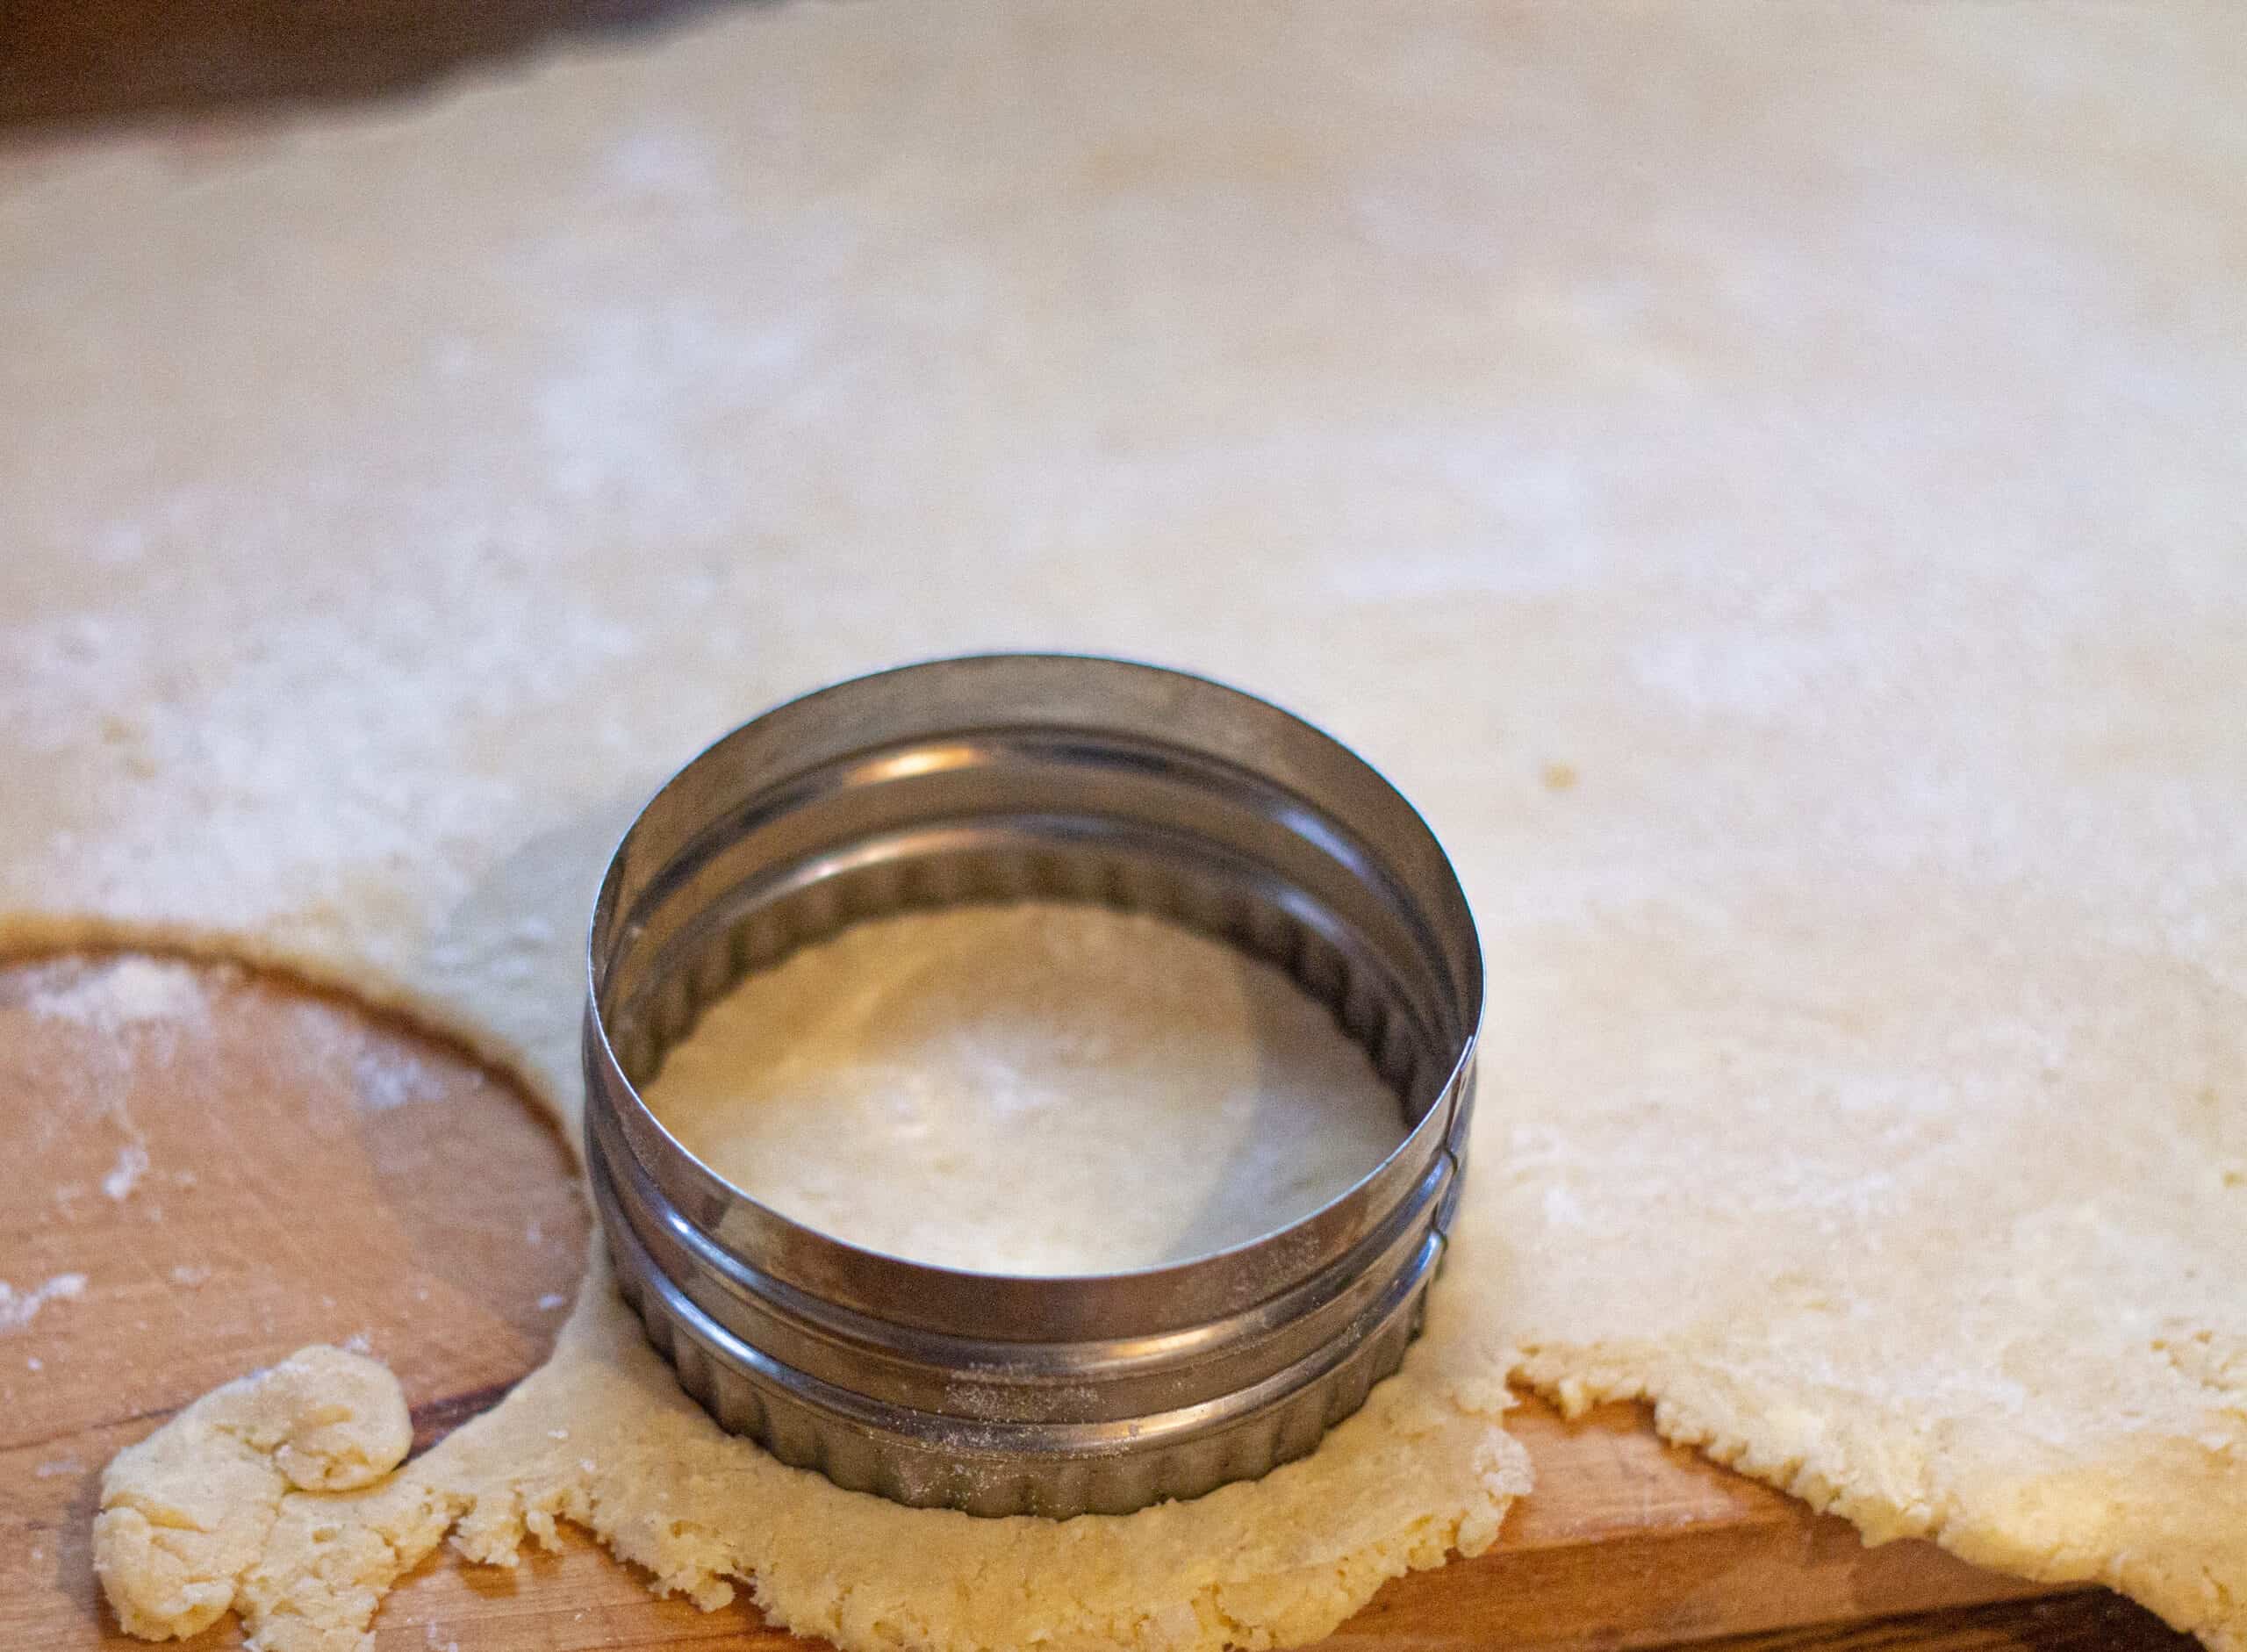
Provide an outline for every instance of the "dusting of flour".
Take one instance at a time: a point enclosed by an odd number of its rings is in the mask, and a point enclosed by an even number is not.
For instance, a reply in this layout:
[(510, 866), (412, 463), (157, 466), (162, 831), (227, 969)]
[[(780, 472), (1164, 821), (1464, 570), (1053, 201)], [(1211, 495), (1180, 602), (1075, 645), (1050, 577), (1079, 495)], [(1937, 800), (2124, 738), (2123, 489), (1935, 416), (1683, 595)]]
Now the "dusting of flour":
[(1002, 1274), (1114, 1271), (1173, 1262), (1243, 1241), (1310, 1211), (1350, 1186), (1396, 1146), (1403, 1129), (1397, 1099), (1327, 1013), (1276, 968), (1160, 919), (1081, 905), (1036, 903), (900, 916), (856, 926), (738, 984), (674, 1050), (646, 1093), (656, 1114), (711, 1168), (791, 1216), (859, 1245), (943, 1265)]
[(18, 1331), (29, 1325), (49, 1303), (63, 1300), (75, 1300), (84, 1296), (89, 1280), (83, 1273), (70, 1272), (54, 1275), (39, 1286), (21, 1290), (0, 1280), (0, 1334)]
[(206, 992), (193, 967), (176, 960), (126, 954), (86, 968), (70, 967), (60, 972), (58, 983), (36, 993), (28, 1002), (32, 1013), (42, 1019), (59, 1019), (107, 1033), (158, 1024), (197, 1021), (207, 1013)]

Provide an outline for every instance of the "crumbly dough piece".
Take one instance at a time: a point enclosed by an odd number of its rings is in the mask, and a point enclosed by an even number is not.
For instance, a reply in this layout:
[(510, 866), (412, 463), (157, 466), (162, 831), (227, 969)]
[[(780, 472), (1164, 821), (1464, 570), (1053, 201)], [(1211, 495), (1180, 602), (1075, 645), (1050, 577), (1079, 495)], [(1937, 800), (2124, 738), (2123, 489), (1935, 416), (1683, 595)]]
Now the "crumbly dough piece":
[[(434, 1521), (490, 1561), (571, 1519), (707, 1605), (745, 1581), (773, 1616), (851, 1648), (1265, 1644), (1315, 1635), (1395, 1570), (1486, 1541), (1523, 1473), (1497, 1420), (1509, 1367), (1564, 1400), (1643, 1391), (1665, 1430), (1850, 1516), (2042, 1577), (2110, 1580), (2220, 1648), (2246, 1647), (2247, 757), (2237, 709), (2247, 643), (2247, 342), (2236, 323), (2247, 184), (2236, 110), (2247, 48), (2236, 8), (1362, 5), (762, 7), (411, 108), (180, 150), (153, 139), (1, 162), (0, 887), (11, 938), (168, 937), (281, 959), (458, 1028), (572, 1117), (582, 921), (600, 864), (639, 798), (717, 731), (803, 685), (898, 659), (991, 643), (1111, 649), (1213, 671), (1316, 715), (1389, 770), (1445, 835), (1478, 906), (1493, 981), (1475, 1170), (1429, 1338), (1325, 1450), (1262, 1483), (1124, 1520), (986, 1524), (852, 1499), (720, 1436), (677, 1392), (596, 1272), (549, 1368), (420, 1461), (355, 1497), (395, 1555)], [(326, 1646), (352, 1645), (380, 1587), (379, 1551), (302, 1546), (277, 1515), (240, 1590)]]
[[(332, 1347), (311, 1346), (267, 1370), (223, 1386), (201, 1398), (147, 1439), (119, 1452), (104, 1471), (94, 1533), (95, 1565), (122, 1625), (133, 1634), (152, 1639), (184, 1638), (205, 1628), (234, 1605), (247, 1577), (246, 1617), (263, 1644), (276, 1648), (319, 1642), (267, 1630), (286, 1591), (270, 1584), (274, 1566), (305, 1551), (305, 1539), (276, 1536), (345, 1519), (357, 1530), (365, 1506), (329, 1495), (362, 1490), (383, 1480), (406, 1459), (413, 1435), (406, 1402), (395, 1377), (376, 1361)], [(373, 1584), (377, 1592), (398, 1575), (395, 1566)]]

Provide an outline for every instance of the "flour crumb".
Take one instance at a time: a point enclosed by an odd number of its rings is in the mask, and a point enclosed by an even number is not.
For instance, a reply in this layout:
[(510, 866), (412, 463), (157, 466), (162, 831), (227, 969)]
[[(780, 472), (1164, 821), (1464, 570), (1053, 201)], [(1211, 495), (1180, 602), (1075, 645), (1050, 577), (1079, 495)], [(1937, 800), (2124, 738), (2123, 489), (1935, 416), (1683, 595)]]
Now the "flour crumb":
[(1556, 1229), (1583, 1227), (1587, 1225), (1587, 1216), (1580, 1202), (1565, 1184), (1556, 1182), (1546, 1189), (1543, 1203), (1544, 1215), (1547, 1225)]
[(44, 1361), (36, 1355), (26, 1357), (25, 1365), (27, 1371), (37, 1373), (44, 1369)]
[(559, 1293), (548, 1293), (538, 1299), (536, 1305), (541, 1311), (554, 1311), (564, 1306), (567, 1301), (566, 1296)]
[(442, 1096), (442, 1087), (428, 1068), (413, 1057), (392, 1051), (368, 1051), (359, 1055), (353, 1063), (353, 1084), (359, 1103), (370, 1112), (384, 1113), (412, 1103), (436, 1101)]
[(35, 1469), (35, 1476), (41, 1480), (83, 1472), (84, 1464), (73, 1455), (41, 1462)]
[(76, 1299), (83, 1296), (89, 1282), (83, 1273), (65, 1273), (55, 1275), (31, 1291), (18, 1291), (4, 1281), (0, 1281), (0, 1333), (11, 1332), (28, 1325), (49, 1302)]
[(527, 1244), (535, 1247), (542, 1244), (544, 1238), (542, 1225), (535, 1221), (528, 1225), (525, 1232), (525, 1239)]
[(128, 1196), (149, 1167), (149, 1156), (145, 1146), (136, 1140), (120, 1149), (115, 1167), (102, 1179), (102, 1190), (111, 1201), (122, 1203)]
[(363, 1355), (369, 1355), (371, 1351), (371, 1344), (368, 1332), (363, 1330), (355, 1333), (344, 1341), (341, 1346), (346, 1351)]
[(190, 1288), (198, 1287), (212, 1277), (213, 1269), (206, 1265), (181, 1264), (174, 1266), (169, 1271), (169, 1276), (175, 1283)]
[(566, 1441), (570, 1437), (569, 1431), (565, 1428), (558, 1428), (549, 1431), (549, 1438), (557, 1441)]
[(75, 975), (67, 984), (39, 994), (29, 1001), (33, 1014), (42, 1019), (65, 1021), (100, 1031), (111, 1032), (154, 1023), (199, 1022), (207, 1011), (207, 1000), (194, 967), (178, 961), (130, 956)]

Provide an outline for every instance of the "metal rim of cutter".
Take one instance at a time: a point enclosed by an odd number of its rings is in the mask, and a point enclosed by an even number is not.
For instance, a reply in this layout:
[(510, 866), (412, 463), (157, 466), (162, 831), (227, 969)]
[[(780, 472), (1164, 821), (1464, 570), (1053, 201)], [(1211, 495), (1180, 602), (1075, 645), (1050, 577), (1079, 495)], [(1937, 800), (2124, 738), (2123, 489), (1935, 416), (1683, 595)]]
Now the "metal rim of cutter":
[[(1118, 1513), (1257, 1476), (1307, 1452), (1397, 1366), (1417, 1330), (1461, 1183), (1483, 980), (1478, 942), (1462, 888), (1435, 837), (1400, 793), (1338, 741), (1266, 701), (1199, 677), (1120, 659), (1023, 653), (939, 660), (856, 679), (786, 703), (717, 740), (657, 792), (624, 837), (602, 881), (592, 921), (584, 1050), (588, 1174), (622, 1291), (685, 1386), (723, 1426), (846, 1488), (980, 1515)], [(983, 1274), (917, 1262), (849, 1245), (753, 1200), (689, 1153), (650, 1113), (638, 1093), (708, 1004), (748, 974), (857, 921), (896, 911), (1026, 899), (1077, 900), (1160, 915), (1279, 966), (1327, 1007), (1398, 1096), (1407, 1132), (1383, 1161), (1325, 1205), (1274, 1232), (1222, 1251), (1138, 1271), (1047, 1277)]]

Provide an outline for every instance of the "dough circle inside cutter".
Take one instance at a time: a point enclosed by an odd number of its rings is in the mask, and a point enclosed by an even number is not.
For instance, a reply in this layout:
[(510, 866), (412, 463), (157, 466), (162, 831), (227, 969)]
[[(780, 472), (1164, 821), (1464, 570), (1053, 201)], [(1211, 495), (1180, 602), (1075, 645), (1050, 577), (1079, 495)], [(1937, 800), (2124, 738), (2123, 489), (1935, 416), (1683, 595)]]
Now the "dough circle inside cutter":
[(1307, 1214), (1360, 1179), (1397, 1146), (1404, 1128), (1396, 1096), (1326, 1010), (1273, 966), (1158, 918), (1086, 904), (1038, 901), (894, 916), (861, 923), (744, 980), (708, 1009), (646, 1090), (651, 1110), (693, 1153), (732, 1182), (783, 1213), (855, 1244), (922, 1261), (984, 1272), (1037, 1275), (1111, 1272), (1180, 1261), (1247, 1240)]

